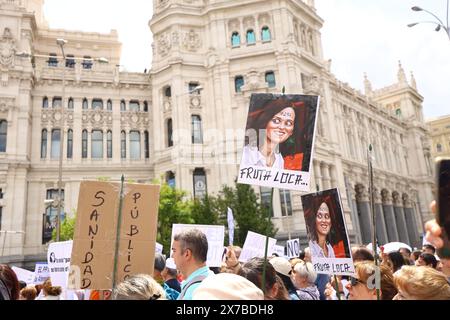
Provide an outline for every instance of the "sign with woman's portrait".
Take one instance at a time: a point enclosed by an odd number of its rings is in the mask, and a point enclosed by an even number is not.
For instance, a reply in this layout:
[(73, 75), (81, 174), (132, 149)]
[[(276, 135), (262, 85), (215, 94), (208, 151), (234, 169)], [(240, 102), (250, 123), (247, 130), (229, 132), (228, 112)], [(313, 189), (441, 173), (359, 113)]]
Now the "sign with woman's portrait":
[(307, 231), (312, 262), (317, 273), (335, 275), (354, 275), (354, 266), (350, 248), (348, 236), (342, 208), (340, 195), (338, 189), (332, 189), (311, 194), (305, 195), (301, 197)]
[(246, 127), (245, 144), (243, 150), (240, 168), (238, 176), (238, 182), (247, 184), (303, 191), (309, 191), (310, 173), (319, 100), (319, 96), (297, 95), (252, 94), (250, 104)]

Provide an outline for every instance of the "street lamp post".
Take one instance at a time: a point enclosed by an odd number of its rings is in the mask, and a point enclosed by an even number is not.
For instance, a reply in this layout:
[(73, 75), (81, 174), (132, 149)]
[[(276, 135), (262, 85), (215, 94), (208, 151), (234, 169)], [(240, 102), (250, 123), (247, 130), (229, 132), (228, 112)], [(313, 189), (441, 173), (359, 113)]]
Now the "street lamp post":
[(450, 41), (450, 36), (449, 15), (449, 4), (450, 0), (447, 0), (447, 6), (446, 25), (438, 16), (431, 12), (418, 6), (414, 6), (410, 9), (417, 12), (422, 11), (426, 12), (434, 17), (437, 21), (422, 21), (408, 24), (407, 26), (409, 27), (413, 27), (421, 23), (428, 23), (435, 24), (436, 26), (435, 31), (439, 32), (442, 28), (446, 33)]

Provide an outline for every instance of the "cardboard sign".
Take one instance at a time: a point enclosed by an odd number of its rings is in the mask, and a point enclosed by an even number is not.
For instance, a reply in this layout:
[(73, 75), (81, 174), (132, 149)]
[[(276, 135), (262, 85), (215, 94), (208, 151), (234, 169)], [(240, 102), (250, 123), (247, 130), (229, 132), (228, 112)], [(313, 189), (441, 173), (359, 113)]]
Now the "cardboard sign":
[(302, 191), (309, 191), (310, 175), (315, 135), (314, 136), (319, 106), (319, 96), (295, 95), (252, 94), (247, 120), (245, 142), (238, 177), (238, 183)]
[(301, 197), (309, 241), (309, 247), (314, 268), (317, 273), (333, 275), (354, 275), (355, 271), (349, 243), (348, 234), (343, 214), (341, 200), (338, 189), (332, 189), (311, 194), (305, 195)]
[(140, 273), (153, 274), (156, 237), (157, 217), (159, 201), (159, 186), (135, 184), (125, 184), (119, 239), (119, 250), (115, 255), (118, 223), (120, 188), (120, 183), (90, 182), (81, 182), (80, 188), (77, 219), (75, 229), (69, 284), (69, 289), (88, 289), (101, 290), (112, 289), (115, 261), (117, 256), (116, 285), (131, 275)]
[(273, 250), (272, 254), (275, 253), (280, 257), (284, 257), (285, 255), (285, 251), (284, 253), (285, 249), (284, 246), (276, 245), (274, 245), (274, 252)]
[(72, 240), (64, 242), (51, 243), (48, 248), (47, 255), (48, 269), (49, 269), (51, 281), (53, 286), (61, 286), (63, 289), (67, 287), (67, 283), (70, 266), (70, 262), (72, 250), (73, 241)]
[(14, 266), (11, 267), (11, 268), (17, 276), (18, 280), (20, 281), (24, 281), (27, 285), (35, 283), (34, 282), (34, 272), (21, 268)]
[(34, 278), (34, 284), (41, 284), (45, 282), (50, 276), (49, 268), (48, 267), (48, 263), (44, 262), (38, 262), (40, 263), (36, 263), (35, 267)]
[[(246, 262), (250, 259), (256, 257), (264, 258), (265, 254), (266, 236), (252, 232), (253, 231), (248, 231), (248, 232), (239, 260), (241, 262)], [(274, 252), (274, 248), (277, 240), (269, 237), (268, 249), (267, 254), (269, 256)]]
[(289, 259), (294, 258), (298, 258), (300, 254), (300, 239), (296, 238), (298, 239), (288, 240), (287, 243), (287, 255)]
[(172, 249), (173, 240), (175, 235), (185, 230), (193, 229), (197, 229), (201, 231), (205, 234), (208, 241), (208, 249), (206, 265), (210, 267), (220, 267), (222, 264), (222, 257), (224, 249), (224, 242), (225, 230), (224, 226), (208, 225), (202, 225), (180, 224), (173, 224), (172, 230), (171, 243), (171, 247)]

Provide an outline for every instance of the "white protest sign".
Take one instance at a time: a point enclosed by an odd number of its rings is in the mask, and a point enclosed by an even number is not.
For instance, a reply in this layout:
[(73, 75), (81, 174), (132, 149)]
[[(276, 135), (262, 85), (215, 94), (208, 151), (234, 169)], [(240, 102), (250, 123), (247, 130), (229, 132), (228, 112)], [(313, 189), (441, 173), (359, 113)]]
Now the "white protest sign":
[(279, 257), (283, 257), (285, 256), (284, 247), (285, 246), (275, 245), (274, 246), (274, 251), (271, 253), (276, 253)]
[[(248, 231), (248, 232), (239, 260), (241, 262), (246, 262), (252, 258), (257, 257), (264, 258), (265, 254), (266, 236), (252, 232), (253, 231)], [(269, 237), (267, 255), (269, 256), (274, 252), (274, 248), (277, 240)]]
[(208, 241), (208, 249), (206, 265), (210, 267), (220, 267), (222, 264), (222, 258), (224, 247), (225, 226), (205, 225), (200, 225), (178, 224), (173, 224), (172, 230), (171, 243), (171, 247), (172, 249), (173, 240), (175, 235), (185, 230), (193, 229), (197, 229), (201, 231), (205, 234)]
[(11, 268), (17, 276), (18, 280), (20, 281), (24, 281), (27, 285), (35, 283), (34, 282), (34, 272), (21, 268), (14, 266), (11, 267)]
[(315, 271), (320, 274), (337, 275), (348, 275), (353, 276), (355, 272), (346, 225), (344, 219), (340, 195), (338, 189), (332, 189), (302, 196), (301, 198), (309, 241), (308, 246), (310, 250), (312, 262)]
[(287, 243), (287, 255), (289, 259), (294, 258), (298, 258), (300, 253), (300, 239), (296, 238), (298, 239), (288, 240)]
[(47, 258), (51, 281), (53, 286), (61, 286), (63, 289), (67, 287), (67, 284), (69, 272), (73, 241), (71, 239), (70, 241), (53, 243), (50, 244), (48, 250), (47, 254)]
[(227, 218), (229, 233), (229, 245), (231, 246), (233, 245), (234, 237), (234, 230), (235, 226), (233, 213), (231, 208), (228, 207), (227, 210)]
[[(301, 191), (309, 191), (315, 135), (320, 96), (306, 95), (285, 95), (260, 93), (251, 95), (251, 97), (245, 131), (245, 139), (238, 177), (238, 183)], [(269, 150), (280, 150), (271, 154), (266, 154), (268, 144), (273, 146)], [(289, 123), (283, 128), (284, 123)]]
[(46, 262), (39, 262), (35, 264), (34, 280), (33, 284), (41, 284), (45, 282), (50, 276), (48, 265)]
[(163, 245), (156, 242), (155, 249), (155, 253), (159, 253), (162, 254), (163, 250)]

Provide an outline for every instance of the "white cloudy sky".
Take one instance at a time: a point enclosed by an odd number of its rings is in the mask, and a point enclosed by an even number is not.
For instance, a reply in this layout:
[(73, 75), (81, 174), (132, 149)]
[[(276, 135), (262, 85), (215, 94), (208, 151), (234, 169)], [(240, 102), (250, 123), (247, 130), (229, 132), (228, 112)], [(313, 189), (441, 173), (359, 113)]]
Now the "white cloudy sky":
[[(446, 23), (446, 0), (382, 0), (372, 1), (350, 0), (316, 0), (317, 13), (325, 20), (322, 36), (325, 59), (332, 59), (332, 70), (339, 79), (358, 89), (363, 89), (363, 73), (367, 72), (374, 88), (380, 88), (395, 82), (400, 59), (409, 79), (409, 72), (414, 71), (419, 91), (425, 97), (424, 110), (426, 118), (450, 114), (450, 41), (446, 36), (444, 31), (435, 32), (432, 24), (417, 25), (413, 28), (405, 27), (408, 23), (425, 20), (433, 20), (433, 17), (423, 12), (414, 12), (409, 9), (414, 5), (418, 5), (436, 14)], [(118, 30), (120, 40), (123, 44), (121, 62), (127, 70), (141, 72), (151, 66), (151, 43), (152, 39), (148, 24), (152, 14), (152, 0), (45, 0), (44, 12), (51, 28), (63, 28), (73, 30), (107, 32), (111, 29)]]

